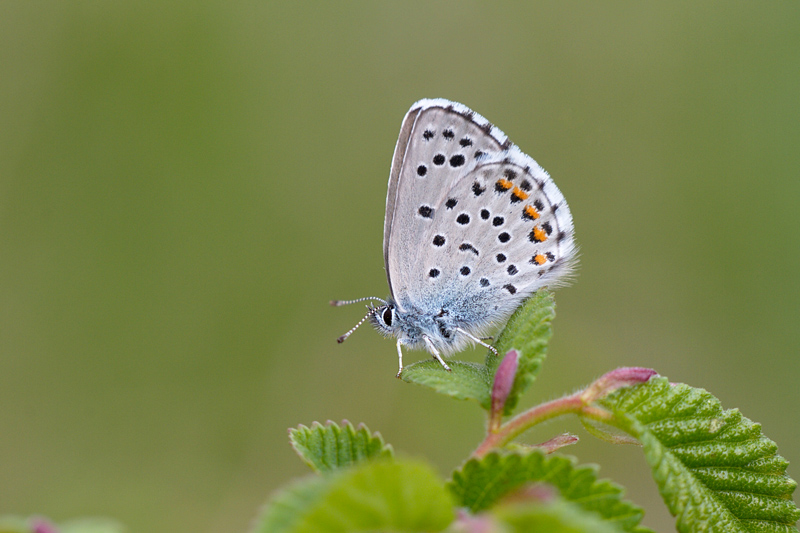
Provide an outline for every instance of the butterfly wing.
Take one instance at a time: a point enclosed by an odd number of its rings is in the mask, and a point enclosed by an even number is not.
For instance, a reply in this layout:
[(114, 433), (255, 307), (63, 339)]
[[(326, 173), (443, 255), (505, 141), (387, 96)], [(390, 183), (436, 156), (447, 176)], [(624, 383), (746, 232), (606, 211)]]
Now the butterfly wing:
[(394, 157), (389, 187), (384, 235), (384, 252), (390, 287), (398, 308), (436, 314), (442, 306), (466, 329), (477, 331), (504, 318), (535, 290), (547, 284), (554, 284), (568, 273), (575, 256), (572, 219), (564, 197), (544, 170), (509, 141), (505, 135), (482, 117), (462, 105), (444, 100), (423, 100), (413, 106), (404, 120)]
[(415, 271), (415, 252), (429, 224), (431, 217), (425, 216), (425, 206), (432, 207), (447, 200), (445, 195), (466, 173), (475, 168), (477, 159), (486, 154), (499, 152), (507, 139), (504, 134), (479, 115), (460, 104), (441, 99), (419, 101), (414, 104), (404, 118), (393, 159), (388, 189), (384, 230), (384, 258), (392, 296), (409, 293), (410, 285), (416, 285), (416, 281), (407, 275)]

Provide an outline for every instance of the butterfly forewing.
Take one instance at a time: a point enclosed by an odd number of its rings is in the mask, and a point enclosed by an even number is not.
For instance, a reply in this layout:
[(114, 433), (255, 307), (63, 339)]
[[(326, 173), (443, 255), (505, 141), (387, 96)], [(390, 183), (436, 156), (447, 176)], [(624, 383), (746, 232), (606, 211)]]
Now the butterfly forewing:
[(447, 193), (485, 158), (501, 151), (507, 139), (503, 133), (463, 105), (443, 100), (422, 100), (413, 106), (405, 118), (395, 151), (389, 185), (384, 232), (384, 257), (391, 290), (399, 306), (403, 305), (403, 297), (412, 293), (412, 288), (418, 289), (421, 272), (418, 258), (426, 253), (421, 240), (448, 201)]

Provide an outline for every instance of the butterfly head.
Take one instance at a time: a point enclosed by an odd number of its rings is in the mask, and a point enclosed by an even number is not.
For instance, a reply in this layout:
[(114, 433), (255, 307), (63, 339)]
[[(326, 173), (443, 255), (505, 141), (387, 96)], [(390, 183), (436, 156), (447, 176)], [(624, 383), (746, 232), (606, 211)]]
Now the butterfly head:
[(397, 311), (394, 303), (390, 300), (384, 304), (371, 309), (371, 312), (367, 315), (370, 322), (379, 332), (385, 336), (394, 336), (398, 328)]
[(396, 336), (400, 330), (399, 324), (398, 313), (396, 305), (391, 299), (385, 300), (374, 297), (368, 297), (355, 300), (336, 300), (329, 302), (334, 306), (339, 306), (366, 301), (377, 301), (382, 304), (375, 307), (368, 305), (368, 312), (357, 324), (346, 333), (337, 339), (339, 343), (344, 342), (364, 321), (368, 320), (379, 332), (385, 336)]

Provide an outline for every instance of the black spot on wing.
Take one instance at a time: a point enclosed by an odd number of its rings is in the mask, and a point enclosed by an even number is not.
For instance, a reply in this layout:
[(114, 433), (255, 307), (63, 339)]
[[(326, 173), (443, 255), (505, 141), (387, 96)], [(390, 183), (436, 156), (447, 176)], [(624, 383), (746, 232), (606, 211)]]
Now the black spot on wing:
[(455, 168), (456, 167), (462, 166), (465, 162), (465, 158), (462, 154), (458, 154), (453, 156), (450, 158), (450, 165)]
[(473, 253), (477, 256), (479, 255), (479, 252), (472, 244), (468, 243), (462, 243), (459, 247), (460, 252), (461, 251), (469, 251)]

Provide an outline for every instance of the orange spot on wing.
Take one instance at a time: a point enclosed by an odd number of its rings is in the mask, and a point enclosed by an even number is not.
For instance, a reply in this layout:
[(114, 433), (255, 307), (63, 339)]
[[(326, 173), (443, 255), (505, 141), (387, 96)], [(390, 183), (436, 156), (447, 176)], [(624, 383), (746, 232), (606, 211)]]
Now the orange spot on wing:
[(521, 200), (527, 199), (529, 195), (528, 193), (522, 190), (518, 187), (514, 187), (512, 194)]
[(497, 181), (497, 185), (506, 190), (507, 190), (513, 187), (513, 185), (510, 181), (505, 179), (506, 178), (501, 178), (501, 179)]
[(538, 265), (542, 265), (546, 262), (546, 258), (545, 256), (541, 254), (536, 254), (533, 259)]
[(533, 234), (536, 241), (539, 242), (544, 242), (547, 238), (546, 232), (541, 228), (537, 226), (533, 229)]
[(539, 214), (533, 206), (529, 205), (525, 207), (525, 212), (527, 216), (535, 220), (535, 219), (539, 218)]

